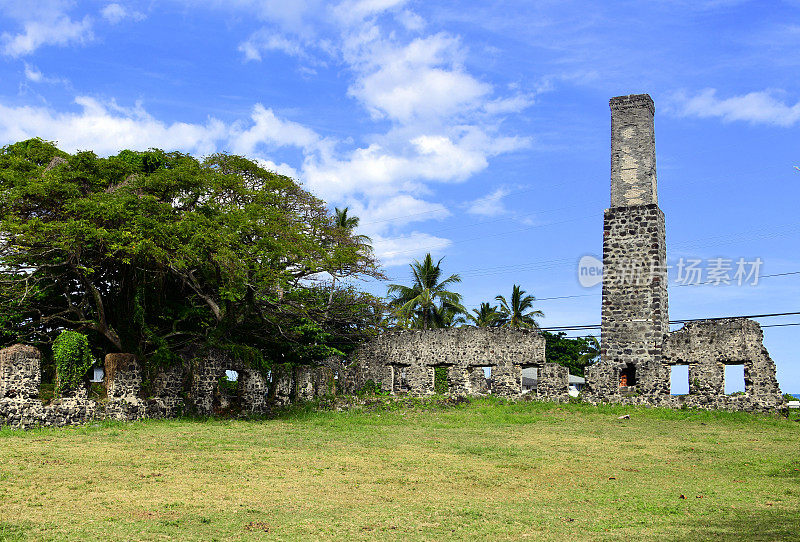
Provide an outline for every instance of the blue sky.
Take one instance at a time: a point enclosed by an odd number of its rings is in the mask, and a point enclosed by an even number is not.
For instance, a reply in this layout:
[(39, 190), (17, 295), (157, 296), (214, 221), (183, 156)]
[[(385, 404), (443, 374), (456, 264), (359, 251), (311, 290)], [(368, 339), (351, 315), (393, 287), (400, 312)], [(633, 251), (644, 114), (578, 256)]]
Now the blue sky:
[[(66, 151), (91, 149), (102, 155), (151, 146), (203, 155), (219, 151), (243, 154), (292, 177), (333, 206), (349, 206), (359, 217), (392, 281), (408, 280), (408, 262), (429, 252), (444, 258), (443, 269), (463, 275), (460, 291), (472, 308), (518, 284), (539, 298), (546, 326), (600, 323), (600, 289), (579, 286), (576, 263), (585, 254), (601, 254), (603, 209), (609, 204), (610, 96), (647, 92), (655, 99), (659, 199), (667, 220), (668, 259), (763, 260), (762, 275), (799, 272), (800, 142), (800, 1), (752, 2), (730, 0), (627, 2), (423, 2), (396, 0), (303, 1), (185, 0), (138, 2), (0, 0), (0, 145), (35, 136), (56, 141)], [(671, 319), (800, 311), (800, 274), (764, 278), (755, 285), (670, 286)], [(777, 364), (783, 391), (800, 392), (800, 326), (765, 327), (765, 342)], [(765, 325), (800, 322), (800, 316), (759, 320)], [(364, 287), (385, 294), (384, 284), (369, 283)]]

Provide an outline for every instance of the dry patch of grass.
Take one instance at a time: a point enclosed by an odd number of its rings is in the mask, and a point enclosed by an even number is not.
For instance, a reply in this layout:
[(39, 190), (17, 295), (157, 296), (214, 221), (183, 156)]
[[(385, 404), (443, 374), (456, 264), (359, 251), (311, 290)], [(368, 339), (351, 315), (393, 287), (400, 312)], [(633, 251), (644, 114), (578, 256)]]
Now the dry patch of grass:
[[(154, 421), (27, 432), (0, 431), (0, 540), (107, 540), (408, 539), (544, 539), (548, 540), (665, 539), (775, 540), (795, 538), (800, 529), (800, 423), (762, 416), (607, 407), (481, 401), (434, 412), (408, 409), (367, 412), (296, 412), (280, 419), (260, 421)], [(622, 412), (632, 415), (628, 420), (616, 419)]]

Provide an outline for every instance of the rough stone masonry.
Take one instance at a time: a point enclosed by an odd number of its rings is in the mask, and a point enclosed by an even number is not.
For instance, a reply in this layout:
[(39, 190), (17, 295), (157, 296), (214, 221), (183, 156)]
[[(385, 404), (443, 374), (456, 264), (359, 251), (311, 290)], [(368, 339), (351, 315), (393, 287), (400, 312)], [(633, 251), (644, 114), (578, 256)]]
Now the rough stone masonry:
[[(648, 94), (616, 97), (611, 99), (611, 207), (605, 211), (603, 239), (603, 273), (601, 339), (601, 361), (587, 370), (587, 397), (594, 401), (615, 401), (661, 405), (767, 411), (781, 407), (784, 401), (777, 382), (775, 365), (763, 345), (763, 334), (757, 322), (740, 318), (708, 320), (688, 323), (682, 329), (669, 333), (665, 225), (664, 215), (658, 205), (655, 154), (654, 103)], [(725, 364), (744, 365), (745, 390), (743, 395), (729, 396), (724, 393)], [(671, 365), (689, 365), (689, 392), (688, 396), (671, 396), (670, 391)]]

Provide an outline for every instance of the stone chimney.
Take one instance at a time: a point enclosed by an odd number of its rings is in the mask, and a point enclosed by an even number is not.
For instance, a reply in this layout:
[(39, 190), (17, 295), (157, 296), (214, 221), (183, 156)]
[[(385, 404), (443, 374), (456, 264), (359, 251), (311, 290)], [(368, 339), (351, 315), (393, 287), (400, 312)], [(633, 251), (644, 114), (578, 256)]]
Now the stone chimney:
[(645, 94), (614, 97), (610, 101), (611, 115), (611, 208), (617, 207), (652, 204), (658, 204), (657, 194), (654, 119), (655, 106), (651, 97)]

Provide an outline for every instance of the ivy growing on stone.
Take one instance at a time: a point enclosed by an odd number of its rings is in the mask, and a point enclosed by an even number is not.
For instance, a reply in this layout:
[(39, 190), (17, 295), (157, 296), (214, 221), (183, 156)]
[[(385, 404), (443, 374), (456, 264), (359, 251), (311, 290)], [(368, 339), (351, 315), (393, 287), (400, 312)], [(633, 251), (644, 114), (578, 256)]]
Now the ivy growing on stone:
[(57, 337), (53, 344), (53, 357), (56, 369), (56, 394), (61, 395), (75, 390), (82, 386), (86, 375), (93, 363), (88, 341), (86, 335), (70, 330), (65, 330)]

